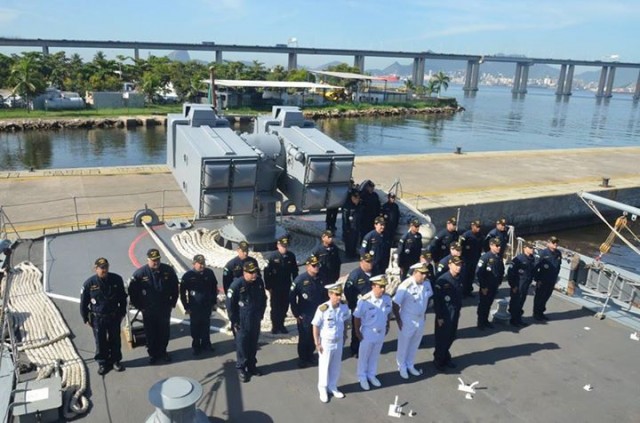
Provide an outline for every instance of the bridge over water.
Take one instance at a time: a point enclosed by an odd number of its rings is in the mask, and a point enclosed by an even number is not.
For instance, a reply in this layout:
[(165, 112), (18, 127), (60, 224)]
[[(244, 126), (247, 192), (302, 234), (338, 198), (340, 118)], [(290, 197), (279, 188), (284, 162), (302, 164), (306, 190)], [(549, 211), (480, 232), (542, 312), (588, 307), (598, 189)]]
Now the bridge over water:
[(105, 50), (110, 49), (133, 49), (135, 58), (139, 59), (139, 50), (164, 50), (209, 51), (214, 53), (216, 63), (222, 63), (224, 52), (286, 54), (288, 58), (288, 70), (297, 69), (298, 55), (352, 56), (354, 66), (364, 71), (366, 57), (404, 58), (413, 59), (412, 83), (423, 86), (426, 60), (454, 60), (467, 62), (464, 91), (470, 93), (477, 91), (481, 64), (489, 62), (506, 62), (515, 64), (515, 75), (512, 90), (513, 94), (526, 94), (529, 68), (537, 64), (560, 65), (560, 73), (557, 85), (556, 94), (560, 96), (571, 96), (574, 70), (576, 66), (597, 67), (601, 69), (596, 97), (612, 97), (616, 68), (634, 68), (639, 70), (633, 99), (640, 100), (640, 63), (542, 58), (528, 58), (516, 56), (507, 56), (448, 54), (428, 52), (421, 52), (324, 48), (313, 48), (284, 45), (271, 46), (224, 44), (217, 44), (213, 42), (191, 43), (144, 42), (134, 41), (113, 41), (48, 39), (0, 38), (0, 46), (41, 48), (44, 54), (48, 54), (50, 48), (89, 48)]

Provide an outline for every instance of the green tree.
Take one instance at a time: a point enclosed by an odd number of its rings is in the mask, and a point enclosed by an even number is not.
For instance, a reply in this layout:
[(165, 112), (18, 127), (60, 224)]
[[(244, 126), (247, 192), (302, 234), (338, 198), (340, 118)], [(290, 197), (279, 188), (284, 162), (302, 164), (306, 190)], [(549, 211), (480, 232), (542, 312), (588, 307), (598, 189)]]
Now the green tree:
[(263, 63), (261, 63), (256, 60), (254, 60), (250, 66), (245, 68), (241, 75), (241, 79), (254, 80), (266, 80), (267, 74), (268, 73)]
[(207, 92), (207, 86), (203, 81), (209, 79), (208, 74), (208, 70), (204, 64), (194, 61), (190, 61), (185, 63), (174, 61), (171, 65), (171, 72), (170, 76), (173, 87), (180, 101), (185, 101), (192, 102), (196, 101), (201, 92)]
[(158, 94), (163, 86), (161, 78), (154, 72), (148, 71), (143, 73), (141, 81), (141, 85), (139, 88), (145, 95), (148, 102), (153, 103), (158, 101)]
[(80, 95), (84, 95), (86, 91), (90, 89), (88, 81), (90, 74), (90, 68), (84, 64), (78, 53), (72, 55), (69, 59), (67, 67), (67, 71), (63, 85), (66, 90), (78, 92)]
[(286, 69), (282, 66), (280, 65), (276, 65), (266, 76), (266, 80), (273, 81), (285, 81), (287, 78), (287, 73)]
[(448, 88), (450, 80), (450, 77), (443, 72), (444, 71), (439, 71), (437, 74), (433, 75), (429, 82), (430, 86), (433, 80), (432, 92), (436, 92), (439, 99), (441, 91), (446, 91)]
[(11, 72), (11, 69), (15, 61), (13, 57), (0, 54), (0, 88), (7, 88), (9, 87), (8, 83)]
[(13, 85), (12, 94), (21, 96), (24, 100), (29, 110), (30, 108), (30, 102), (32, 98), (44, 91), (45, 85), (44, 79), (38, 68), (38, 64), (33, 56), (24, 56), (15, 62), (11, 69), (10, 79)]
[(87, 64), (91, 75), (89, 78), (89, 84), (92, 90), (97, 91), (118, 91), (121, 89), (122, 83), (116, 71), (119, 70), (116, 60), (107, 59), (103, 51), (98, 51), (95, 55), (91, 63)]
[(65, 81), (67, 80), (69, 72), (69, 65), (70, 61), (66, 56), (65, 52), (61, 51), (53, 54), (43, 55), (41, 59), (42, 65), (42, 72), (45, 79), (49, 86), (55, 87), (62, 90), (66, 90)]
[(307, 71), (306, 69), (296, 69), (288, 71), (286, 81), (293, 81), (304, 82), (306, 81), (311, 82), (315, 82), (315, 76)]

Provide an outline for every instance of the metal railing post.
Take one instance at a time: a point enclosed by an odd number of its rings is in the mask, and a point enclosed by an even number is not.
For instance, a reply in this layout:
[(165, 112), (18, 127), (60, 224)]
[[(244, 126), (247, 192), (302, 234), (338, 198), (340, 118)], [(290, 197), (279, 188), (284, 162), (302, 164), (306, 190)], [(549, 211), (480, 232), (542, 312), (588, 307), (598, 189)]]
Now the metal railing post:
[(165, 196), (166, 190), (163, 189), (162, 191), (161, 210), (162, 210), (161, 215), (161, 221), (165, 222)]
[(80, 230), (79, 218), (78, 211), (77, 203), (76, 198), (75, 196), (71, 197), (73, 198), (74, 207), (76, 223), (77, 230)]

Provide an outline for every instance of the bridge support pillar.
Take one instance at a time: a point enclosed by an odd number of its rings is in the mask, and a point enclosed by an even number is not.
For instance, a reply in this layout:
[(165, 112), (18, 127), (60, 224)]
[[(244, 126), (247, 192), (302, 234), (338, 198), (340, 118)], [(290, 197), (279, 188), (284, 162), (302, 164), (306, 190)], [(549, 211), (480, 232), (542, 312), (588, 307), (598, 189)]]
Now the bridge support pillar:
[(288, 53), (288, 69), (289, 71), (298, 69), (297, 68), (297, 54), (295, 53)]
[(215, 63), (218, 64), (222, 64), (223, 62), (223, 52), (220, 50), (216, 50), (215, 53)]
[(562, 64), (560, 70), (559, 76), (557, 82), (556, 96), (557, 95), (562, 95), (564, 92), (564, 87), (567, 70), (567, 66), (566, 64)]
[(612, 65), (609, 69), (604, 95), (607, 99), (608, 98), (612, 97), (612, 92), (614, 81), (616, 68)]
[(413, 64), (413, 72), (412, 74), (413, 78), (413, 82), (415, 86), (423, 86), (424, 84), (425, 61), (425, 57), (415, 57)]
[(134, 50), (134, 58), (136, 61), (140, 59), (139, 50), (140, 49), (136, 48)]
[(528, 68), (530, 65), (529, 63), (517, 62), (516, 65), (515, 76), (514, 76), (512, 92), (514, 94), (527, 94), (528, 72)]
[(363, 55), (355, 55), (354, 58), (354, 67), (359, 69), (360, 73), (364, 73), (365, 65), (365, 56)]
[(49, 46), (45, 45), (42, 46), (42, 51), (43, 55), (49, 55)]
[(596, 97), (602, 97), (604, 96), (605, 84), (607, 79), (608, 69), (610, 69), (606, 66), (603, 66), (601, 70), (598, 86), (596, 93)]
[(528, 92), (527, 88), (528, 82), (529, 64), (523, 64), (520, 83), (519, 86), (519, 94), (525, 94)]
[(575, 65), (572, 64), (568, 66), (568, 68), (566, 78), (564, 84), (564, 88), (562, 94), (566, 96), (568, 96), (572, 94), (572, 87), (573, 77), (575, 69)]
[(633, 98), (635, 100), (639, 100), (640, 98), (640, 70), (639, 73), (635, 88), (635, 90)]
[(467, 67), (465, 77), (465, 83), (463, 89), (464, 92), (478, 91), (478, 80), (479, 66), (479, 62), (471, 60), (467, 62)]

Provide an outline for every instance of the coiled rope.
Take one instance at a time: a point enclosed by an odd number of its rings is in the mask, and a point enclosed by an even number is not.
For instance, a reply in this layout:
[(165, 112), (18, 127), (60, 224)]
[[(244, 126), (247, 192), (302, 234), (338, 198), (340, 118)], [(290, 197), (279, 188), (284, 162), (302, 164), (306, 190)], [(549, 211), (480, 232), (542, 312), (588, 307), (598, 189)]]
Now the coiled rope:
[(9, 300), (9, 308), (21, 333), (22, 339), (18, 346), (18, 351), (25, 354), (30, 362), (34, 364), (38, 370), (37, 379), (47, 378), (57, 371), (62, 378), (63, 398), (63, 412), (66, 420), (88, 412), (89, 400), (84, 394), (87, 388), (87, 376), (85, 364), (76, 351), (70, 339), (71, 333), (55, 305), (45, 293), (42, 284), (42, 272), (30, 262), (22, 262), (13, 268), (11, 274), (11, 289)]

